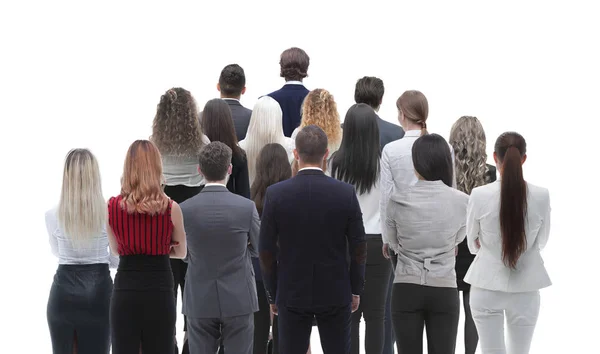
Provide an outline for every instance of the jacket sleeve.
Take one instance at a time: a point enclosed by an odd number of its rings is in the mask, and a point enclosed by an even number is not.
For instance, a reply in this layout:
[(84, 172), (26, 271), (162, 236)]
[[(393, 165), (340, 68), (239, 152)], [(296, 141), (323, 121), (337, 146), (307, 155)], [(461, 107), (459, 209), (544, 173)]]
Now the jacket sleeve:
[(249, 176), (247, 158), (245, 157), (239, 162), (238, 169), (239, 167), (237, 174), (235, 178), (235, 190), (237, 194), (246, 198), (250, 199), (250, 193)]
[(277, 244), (278, 239), (275, 214), (276, 206), (272, 199), (269, 187), (266, 192), (262, 215), (260, 226), (259, 245), (259, 258), (262, 277), (267, 295), (270, 304), (275, 304), (277, 285), (277, 255), (278, 251)]
[(477, 241), (480, 236), (480, 221), (477, 209), (478, 208), (478, 204), (476, 200), (477, 191), (473, 190), (469, 198), (467, 209), (466, 232), (467, 244), (469, 249), (472, 254), (477, 254), (479, 248), (477, 245)]
[(391, 173), (391, 168), (390, 166), (386, 148), (384, 147), (382, 154), (380, 165), (380, 191), (381, 195), (380, 202), (381, 228), (383, 232), (382, 237), (384, 244), (390, 244), (389, 236), (386, 231), (387, 225), (386, 226), (387, 207), (390, 198), (393, 185), (393, 179)]
[(551, 222), (551, 212), (550, 197), (548, 193), (547, 198), (547, 205), (542, 222), (541, 226), (538, 232), (537, 239), (540, 251), (544, 249), (548, 241), (549, 237)]
[(362, 217), (362, 213), (356, 194), (352, 189), (352, 197), (350, 207), (350, 212), (346, 235), (349, 247), (350, 255), (350, 275), (352, 294), (361, 296), (364, 287), (365, 279), (365, 273), (367, 253), (367, 247)]

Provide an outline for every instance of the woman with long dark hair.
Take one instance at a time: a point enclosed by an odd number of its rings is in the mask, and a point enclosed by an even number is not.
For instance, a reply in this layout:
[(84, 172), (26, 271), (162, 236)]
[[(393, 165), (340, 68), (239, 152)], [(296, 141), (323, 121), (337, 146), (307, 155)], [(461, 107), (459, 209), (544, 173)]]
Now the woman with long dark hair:
[[(469, 195), (474, 188), (496, 181), (496, 168), (486, 163), (487, 159), (486, 146), (486, 135), (480, 122), (476, 117), (468, 116), (463, 116), (456, 121), (452, 127), (449, 141), (455, 152), (455, 165), (457, 189)], [(458, 289), (463, 295), (463, 304), (465, 315), (464, 336), (465, 354), (475, 354), (478, 341), (478, 334), (470, 311), (470, 285), (464, 282), (464, 277), (475, 256), (470, 253), (465, 239), (459, 246), (455, 267), (457, 278)]]
[(227, 185), (228, 190), (233, 193), (250, 199), (250, 191), (248, 165), (247, 158), (244, 150), (239, 147), (229, 106), (223, 99), (213, 99), (207, 102), (202, 113), (201, 122), (201, 126), (203, 131), (211, 142), (218, 141), (223, 143), (232, 149), (232, 173), (229, 178)]
[(59, 265), (53, 281), (47, 307), (47, 317), (54, 354), (109, 354), (110, 348), (109, 309), (113, 283), (109, 270), (109, 265), (114, 268), (119, 260), (110, 254), (106, 225), (106, 204), (102, 191), (98, 161), (88, 149), (73, 149), (68, 153), (64, 163), (62, 190), (59, 205), (46, 213), (46, 224), (52, 252), (58, 259)]
[(417, 139), (412, 146), (412, 160), (418, 181), (410, 187), (394, 190), (387, 211), (385, 232), (390, 243), (390, 247), (397, 255), (397, 263), (392, 294), (392, 318), (398, 353), (407, 354), (423, 354), (423, 330), (426, 326), (428, 354), (454, 354), (459, 317), (459, 301), (455, 270), (455, 257), (456, 247), (465, 239), (468, 196), (453, 187), (453, 165), (450, 147), (444, 138), (436, 134), (426, 134)]
[[(251, 192), (252, 199), (255, 203), (259, 215), (262, 215), (265, 194), (268, 187), (274, 184), (291, 178), (291, 168), (286, 149), (281, 145), (277, 143), (271, 143), (264, 146), (261, 150), (257, 159), (256, 166), (256, 174), (252, 185)], [(263, 354), (267, 352), (267, 348), (270, 325), (270, 307), (262, 279), (258, 258), (252, 259), (255, 272), (259, 305), (259, 312), (255, 313), (254, 318), (255, 327), (254, 340), (254, 354)], [(273, 354), (277, 353), (278, 337), (275, 317), (273, 320)]]
[[(471, 311), (479, 335), (482, 354), (506, 353), (506, 347), (512, 353), (525, 354), (529, 352), (540, 308), (540, 289), (550, 286), (551, 281), (545, 268), (541, 253), (549, 239), (551, 207), (548, 190), (525, 181), (522, 166), (527, 157), (525, 139), (517, 132), (505, 132), (496, 140), (494, 151), (494, 159), (501, 177), (500, 181), (473, 189), (470, 197), (467, 216), (467, 238), (469, 250), (476, 256), (465, 277), (465, 282), (471, 284)], [(504, 339), (505, 317), (508, 340)]]
[(367, 240), (367, 259), (366, 263), (365, 286), (358, 309), (352, 315), (352, 354), (360, 353), (360, 321), (363, 316), (366, 324), (365, 341), (365, 349), (367, 354), (382, 354), (384, 342), (384, 320), (387, 289), (391, 271), (390, 265), (381, 252), (382, 246), (381, 225), (379, 205), (380, 193), (379, 189), (380, 157), (379, 131), (376, 112), (369, 106), (361, 103), (351, 106), (345, 117), (342, 141), (340, 147), (331, 158), (331, 176), (337, 179), (355, 186), (357, 196), (363, 215), (363, 222)]

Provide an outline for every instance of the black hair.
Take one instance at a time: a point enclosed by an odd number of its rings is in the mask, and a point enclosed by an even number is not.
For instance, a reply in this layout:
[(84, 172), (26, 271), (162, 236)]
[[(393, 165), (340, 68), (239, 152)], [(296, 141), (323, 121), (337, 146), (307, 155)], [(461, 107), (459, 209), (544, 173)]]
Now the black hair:
[(225, 66), (221, 72), (219, 79), (219, 84), (221, 93), (227, 97), (235, 98), (240, 96), (245, 86), (246, 82), (245, 74), (243, 68), (237, 64), (232, 64)]
[(354, 99), (356, 103), (364, 103), (370, 106), (374, 109), (377, 109), (380, 105), (382, 101), (383, 97), (385, 91), (383, 81), (376, 77), (371, 77), (365, 76), (357, 81), (355, 88)]
[(427, 134), (418, 138), (414, 143), (412, 149), (412, 158), (415, 170), (422, 178), (428, 181), (436, 181), (440, 180), (449, 187), (452, 187), (453, 177), (453, 167), (451, 151), (449, 145), (443, 137), (437, 134)]

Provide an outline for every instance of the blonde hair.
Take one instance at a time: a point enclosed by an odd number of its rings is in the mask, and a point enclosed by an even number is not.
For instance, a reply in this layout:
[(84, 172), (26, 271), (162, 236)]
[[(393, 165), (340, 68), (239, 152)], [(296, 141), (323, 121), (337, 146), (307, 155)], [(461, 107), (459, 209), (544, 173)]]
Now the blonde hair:
[(284, 145), (285, 136), (283, 132), (282, 119), (282, 111), (278, 102), (274, 99), (268, 96), (263, 96), (258, 101), (253, 108), (251, 117), (245, 141), (245, 148), (248, 164), (249, 178), (252, 182), (256, 175), (256, 165), (258, 157), (263, 147), (268, 144), (275, 143)]
[(486, 163), (487, 159), (486, 146), (486, 135), (480, 122), (476, 117), (468, 116), (463, 116), (454, 123), (451, 129), (449, 143), (453, 148), (455, 155), (455, 169), (457, 189), (469, 195), (473, 189), (489, 182), (487, 179), (488, 168)]
[(88, 149), (73, 149), (67, 155), (65, 160), (61, 195), (57, 214), (60, 226), (65, 236), (72, 240), (76, 247), (80, 245), (82, 241), (88, 240), (101, 233), (105, 225), (107, 211), (106, 202), (103, 196), (99, 168), (96, 158)]
[(122, 198), (121, 205), (128, 213), (140, 213), (153, 215), (161, 213), (165, 211), (170, 203), (169, 199), (165, 194), (162, 187), (163, 178), (161, 156), (156, 146), (151, 142), (147, 140), (136, 140), (129, 148), (125, 160), (123, 174), (121, 181), (121, 194)]
[(305, 99), (302, 108), (302, 118), (300, 128), (301, 129), (309, 125), (315, 125), (322, 129), (326, 134), (328, 139), (328, 146), (339, 146), (341, 141), (342, 135), (341, 123), (339, 113), (337, 109), (337, 105), (332, 94), (324, 89), (316, 89), (308, 93)]

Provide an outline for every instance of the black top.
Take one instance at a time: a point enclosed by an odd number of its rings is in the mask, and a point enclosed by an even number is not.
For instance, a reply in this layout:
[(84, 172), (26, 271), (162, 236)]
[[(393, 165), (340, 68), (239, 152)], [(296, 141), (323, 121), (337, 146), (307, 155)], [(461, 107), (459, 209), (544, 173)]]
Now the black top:
[(233, 193), (244, 197), (250, 199), (250, 193), (249, 176), (247, 160), (245, 154), (242, 156), (238, 156), (234, 154), (232, 158), (232, 173), (228, 181), (227, 186), (228, 190)]

